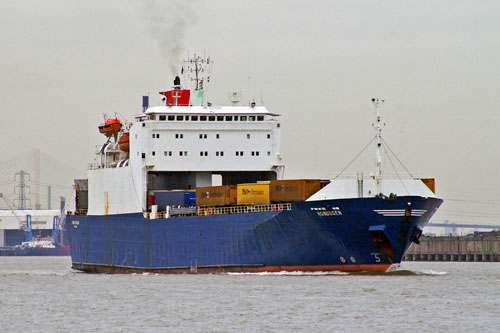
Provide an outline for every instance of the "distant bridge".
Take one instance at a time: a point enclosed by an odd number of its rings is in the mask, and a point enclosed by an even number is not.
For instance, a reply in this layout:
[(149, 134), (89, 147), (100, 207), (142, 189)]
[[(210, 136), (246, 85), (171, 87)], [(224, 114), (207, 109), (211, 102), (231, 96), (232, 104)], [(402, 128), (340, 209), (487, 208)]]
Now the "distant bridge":
[(426, 227), (434, 227), (455, 228), (462, 228), (483, 229), (491, 229), (500, 230), (500, 225), (494, 225), (474, 224), (454, 223), (435, 223), (431, 222), (426, 225)]

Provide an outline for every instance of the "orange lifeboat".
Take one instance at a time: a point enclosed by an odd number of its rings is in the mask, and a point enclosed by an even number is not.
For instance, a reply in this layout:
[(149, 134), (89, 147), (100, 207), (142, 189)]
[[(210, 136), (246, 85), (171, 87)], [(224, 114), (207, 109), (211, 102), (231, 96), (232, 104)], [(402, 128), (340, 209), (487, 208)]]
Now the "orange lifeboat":
[(122, 126), (122, 125), (119, 119), (107, 119), (103, 125), (102, 123), (99, 127), (99, 132), (105, 135), (106, 137), (110, 137), (117, 134), (120, 130)]
[(120, 150), (127, 152), (129, 151), (129, 134), (128, 132), (124, 132), (121, 136), (118, 142), (119, 144)]

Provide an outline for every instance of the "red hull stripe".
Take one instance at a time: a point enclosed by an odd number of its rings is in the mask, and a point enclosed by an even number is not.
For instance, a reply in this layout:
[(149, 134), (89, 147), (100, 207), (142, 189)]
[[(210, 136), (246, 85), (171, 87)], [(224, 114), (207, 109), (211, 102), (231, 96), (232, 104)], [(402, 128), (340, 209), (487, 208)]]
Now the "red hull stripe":
[(81, 270), (86, 272), (97, 273), (128, 273), (147, 272), (173, 274), (178, 273), (211, 273), (246, 272), (250, 273), (271, 272), (283, 272), (281, 271), (292, 272), (298, 271), (305, 272), (320, 272), (329, 271), (352, 272), (386, 272), (391, 265), (389, 264), (340, 265), (312, 265), (290, 266), (215, 266), (205, 267), (201, 266), (194, 268), (162, 268), (158, 269), (138, 268), (115, 266), (84, 264), (73, 263), (73, 269)]
[(328, 265), (298, 266), (269, 266), (250, 268), (252, 269), (248, 271), (257, 272), (278, 272), (285, 271), (289, 272), (298, 271), (309, 272), (330, 271), (353, 272), (360, 272), (364, 271), (377, 272), (385, 272), (392, 265), (388, 264), (363, 264), (361, 265)]

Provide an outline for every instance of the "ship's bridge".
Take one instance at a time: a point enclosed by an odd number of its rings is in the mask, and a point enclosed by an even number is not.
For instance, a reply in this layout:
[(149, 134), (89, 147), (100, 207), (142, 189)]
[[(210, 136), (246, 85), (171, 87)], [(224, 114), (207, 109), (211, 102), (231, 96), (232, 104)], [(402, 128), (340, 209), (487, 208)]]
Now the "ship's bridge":
[[(201, 115), (217, 115), (221, 116), (234, 114), (239, 115), (244, 115), (269, 116), (273, 117), (280, 116), (279, 114), (271, 113), (263, 106), (253, 106), (192, 106), (188, 107), (182, 106), (156, 106), (147, 108), (144, 113), (136, 115), (136, 119), (142, 119), (150, 117), (152, 115), (174, 114)], [(220, 118), (216, 121), (234, 121), (234, 119), (222, 119)], [(197, 121), (202, 121), (196, 118), (194, 119), (189, 118), (186, 120)], [(242, 121), (259, 121), (256, 119), (252, 120), (248, 119)], [(265, 120), (260, 117), (260, 121)]]
[(130, 158), (132, 165), (144, 165), (153, 179), (150, 183), (160, 183), (162, 188), (191, 188), (210, 185), (212, 174), (221, 174), (223, 184), (275, 179), (280, 176), (282, 171), (280, 149), (280, 123), (275, 113), (270, 113), (264, 106), (195, 106), (191, 107), (158, 106), (149, 108), (143, 113), (136, 116), (136, 122), (132, 127), (130, 133)]

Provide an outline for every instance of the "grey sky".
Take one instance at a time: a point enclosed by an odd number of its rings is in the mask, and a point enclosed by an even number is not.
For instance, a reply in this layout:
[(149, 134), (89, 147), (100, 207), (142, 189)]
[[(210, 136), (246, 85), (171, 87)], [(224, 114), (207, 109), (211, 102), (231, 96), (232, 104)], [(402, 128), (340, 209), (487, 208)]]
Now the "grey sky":
[[(500, 182), (498, 177), (500, 136), (500, 93), (500, 3), (496, 1), (281, 1), (196, 1), (184, 6), (185, 1), (0, 1), (0, 97), (1, 120), (0, 127), (0, 160), (34, 146), (84, 172), (96, 146), (105, 139), (96, 131), (104, 113), (119, 113), (130, 120), (139, 109), (142, 95), (150, 93), (155, 104), (159, 99), (157, 92), (170, 86), (173, 64), (189, 52), (207, 52), (216, 61), (207, 97), (216, 104), (226, 104), (229, 90), (241, 90), (246, 101), (253, 97), (260, 103), (261, 97), (269, 110), (282, 114), (282, 146), (287, 178), (329, 178), (344, 167), (373, 137), (371, 97), (384, 97), (388, 101), (382, 109), (387, 126), (383, 133), (385, 139), (409, 169), (437, 179), (437, 192), (442, 198), (482, 201), (478, 204), (449, 200), (435, 219), (499, 224)], [(368, 171), (372, 170), (372, 149), (349, 171)]]

